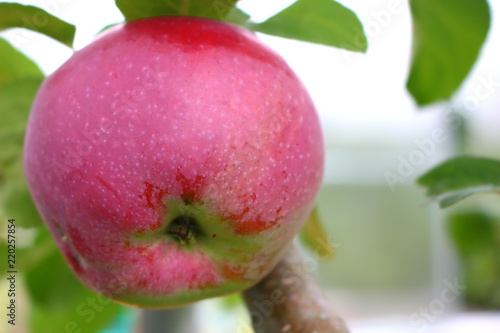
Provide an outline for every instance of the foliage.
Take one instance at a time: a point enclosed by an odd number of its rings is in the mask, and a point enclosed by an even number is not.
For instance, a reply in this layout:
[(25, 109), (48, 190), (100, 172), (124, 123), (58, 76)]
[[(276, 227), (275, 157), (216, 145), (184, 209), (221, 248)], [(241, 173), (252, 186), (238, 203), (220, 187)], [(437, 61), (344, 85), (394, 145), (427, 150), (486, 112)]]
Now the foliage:
[(259, 32), (277, 36), (342, 48), (353, 51), (360, 51), (365, 52), (367, 48), (367, 41), (365, 36), (362, 32), (363, 28), (361, 23), (353, 12), (339, 3), (331, 0), (300, 0), (264, 22), (258, 24), (248, 25), (251, 29)]
[(72, 48), (72, 45), (76, 28), (72, 25), (63, 21), (58, 18), (39, 8), (34, 6), (27, 6), (15, 3), (4, 3), (0, 3), (0, 31), (6, 29), (15, 27), (28, 29), (37, 32), (44, 34)]
[(447, 207), (473, 194), (483, 192), (496, 191), (500, 191), (500, 161), (496, 161), (490, 159), (461, 156), (449, 160), (426, 173), (418, 179), (418, 183), (423, 186), (427, 187), (427, 195), (436, 197), (439, 201), (442, 208)]
[(149, 0), (116, 0), (115, 2), (127, 21), (135, 20), (143, 18), (158, 16), (170, 16), (174, 15), (191, 16), (196, 16), (223, 20), (235, 6), (237, 0), (221, 0), (217, 1), (209, 0), (190, 1), (178, 0), (165, 1)]
[(490, 13), (486, 0), (463, 0), (459, 1), (451, 0), (409, 0), (413, 19), (413, 31), (414, 55), (407, 84), (407, 88), (419, 105), (423, 106), (441, 100), (449, 99), (466, 77), (476, 60), (487, 35), (490, 24)]
[(477, 308), (492, 309), (500, 309), (500, 250), (500, 217), (489, 214), (479, 210), (464, 211), (456, 212), (448, 216), (448, 230), (461, 259), (462, 265), (463, 278), (467, 286), (465, 293), (465, 299), (468, 304)]

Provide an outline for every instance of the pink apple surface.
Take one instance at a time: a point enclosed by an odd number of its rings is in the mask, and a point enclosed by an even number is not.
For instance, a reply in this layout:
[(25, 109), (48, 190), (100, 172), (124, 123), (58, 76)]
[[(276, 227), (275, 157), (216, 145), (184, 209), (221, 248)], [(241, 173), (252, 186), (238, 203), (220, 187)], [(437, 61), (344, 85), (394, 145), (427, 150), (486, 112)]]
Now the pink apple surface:
[(94, 290), (120, 302), (148, 308), (172, 307), (248, 288), (260, 280), (280, 259), (310, 212), (322, 178), (324, 149), (318, 118), (310, 98), (303, 85), (282, 58), (246, 30), (221, 22), (198, 18), (178, 17), (163, 17), (134, 21), (114, 28), (74, 55), (44, 82), (34, 102), (27, 129), (24, 162), (29, 187), (38, 209), (69, 265), (82, 282)]

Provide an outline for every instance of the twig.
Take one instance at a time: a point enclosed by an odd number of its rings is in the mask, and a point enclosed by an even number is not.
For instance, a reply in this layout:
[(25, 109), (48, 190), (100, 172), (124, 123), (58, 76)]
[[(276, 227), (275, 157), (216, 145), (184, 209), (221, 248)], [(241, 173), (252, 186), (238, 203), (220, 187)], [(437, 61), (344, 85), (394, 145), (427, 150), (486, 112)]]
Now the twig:
[(244, 292), (245, 301), (251, 316), (253, 326), (255, 333), (345, 333), (349, 332), (342, 319), (333, 313), (330, 305), (325, 299), (322, 292), (308, 272), (302, 259), (296, 249), (292, 248), (281, 262), (258, 284)]

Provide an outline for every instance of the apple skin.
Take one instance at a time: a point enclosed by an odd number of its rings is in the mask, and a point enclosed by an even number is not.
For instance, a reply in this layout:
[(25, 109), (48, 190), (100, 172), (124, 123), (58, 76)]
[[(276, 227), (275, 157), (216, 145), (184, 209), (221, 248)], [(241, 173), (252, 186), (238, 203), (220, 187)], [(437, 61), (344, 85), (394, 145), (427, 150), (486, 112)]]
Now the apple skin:
[(130, 22), (111, 29), (85, 48), (77, 52), (42, 84), (32, 107), (25, 140), (24, 165), (29, 188), (39, 211), (69, 265), (82, 282), (95, 291), (120, 302), (146, 308), (174, 307), (248, 288), (265, 276), (280, 259), (310, 212), (323, 175), (324, 146), (318, 117), (310, 98), (303, 85), (282, 58), (246, 30), (223, 22), (191, 17), (159, 17)]

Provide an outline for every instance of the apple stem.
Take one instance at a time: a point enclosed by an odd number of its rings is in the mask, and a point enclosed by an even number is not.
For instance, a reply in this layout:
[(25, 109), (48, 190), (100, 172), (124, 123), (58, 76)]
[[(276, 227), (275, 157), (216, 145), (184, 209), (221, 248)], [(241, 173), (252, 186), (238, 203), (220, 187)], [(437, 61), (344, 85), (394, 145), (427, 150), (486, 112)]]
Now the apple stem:
[(330, 333), (348, 333), (349, 331), (345, 325), (343, 320), (332, 312), (330, 304), (326, 300), (322, 291), (308, 272), (304, 262), (296, 249), (292, 247), (286, 255), (268, 275), (257, 284), (243, 293), (246, 304), (252, 319), (252, 323), (255, 333), (281, 332), (286, 333), (309, 333), (313, 332)]

